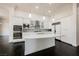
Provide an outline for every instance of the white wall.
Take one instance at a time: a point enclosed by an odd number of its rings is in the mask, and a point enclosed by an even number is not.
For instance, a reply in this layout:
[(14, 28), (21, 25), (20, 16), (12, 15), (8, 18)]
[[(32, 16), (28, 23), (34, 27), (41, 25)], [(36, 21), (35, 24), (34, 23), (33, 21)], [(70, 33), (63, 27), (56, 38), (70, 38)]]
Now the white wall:
[[(74, 46), (78, 45), (76, 43), (76, 20), (74, 16), (74, 15), (73, 11), (74, 13), (73, 9), (73, 5), (72, 4), (70, 5), (64, 6), (64, 7), (57, 10), (56, 11), (54, 18), (55, 18), (55, 22), (61, 22), (61, 41), (65, 42)], [(74, 9), (75, 9), (75, 8), (74, 7)], [(57, 14), (57, 12), (58, 12), (58, 13)]]
[(79, 5), (77, 8), (77, 45), (79, 45)]
[(1, 34), (0, 35), (7, 36), (9, 35), (9, 15), (8, 10), (4, 7), (0, 7), (0, 16), (2, 19), (2, 23), (1, 21), (2, 24), (0, 25), (1, 29), (0, 27), (1, 32), (0, 30)]
[(70, 16), (65, 18), (63, 19), (65, 20), (61, 19), (64, 21), (61, 21), (61, 40), (74, 46), (76, 46), (76, 33), (75, 26), (76, 28), (75, 23), (73, 17), (74, 16)]

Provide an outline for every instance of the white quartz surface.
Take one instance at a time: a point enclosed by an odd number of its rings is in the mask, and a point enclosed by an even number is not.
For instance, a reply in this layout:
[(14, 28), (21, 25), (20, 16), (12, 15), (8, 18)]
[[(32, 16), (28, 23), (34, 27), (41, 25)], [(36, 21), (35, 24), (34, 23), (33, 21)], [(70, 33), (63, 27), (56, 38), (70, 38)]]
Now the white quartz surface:
[(49, 32), (45, 32), (39, 33), (41, 32), (36, 33), (32, 32), (27, 32), (29, 33), (23, 33), (23, 37), (24, 39), (28, 39), (41, 38), (52, 38), (56, 36), (57, 35), (52, 34), (54, 33)]

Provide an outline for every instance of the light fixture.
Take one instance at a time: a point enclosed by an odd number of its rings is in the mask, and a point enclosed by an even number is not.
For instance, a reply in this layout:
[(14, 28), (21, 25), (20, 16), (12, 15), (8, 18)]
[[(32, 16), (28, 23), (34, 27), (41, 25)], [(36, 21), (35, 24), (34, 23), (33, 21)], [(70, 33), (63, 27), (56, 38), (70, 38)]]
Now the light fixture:
[(32, 16), (31, 12), (30, 14), (29, 12), (29, 18), (33, 17)]
[(36, 9), (40, 8), (38, 7), (40, 6), (35, 6)]
[(50, 5), (52, 5), (52, 3), (47, 3)]
[(0, 24), (2, 24), (1, 22)]
[(43, 20), (47, 19), (45, 18), (47, 17), (43, 16)]
[(48, 10), (48, 13), (51, 13), (51, 10)]
[(54, 17), (53, 20), (52, 18), (53, 22), (55, 21)]

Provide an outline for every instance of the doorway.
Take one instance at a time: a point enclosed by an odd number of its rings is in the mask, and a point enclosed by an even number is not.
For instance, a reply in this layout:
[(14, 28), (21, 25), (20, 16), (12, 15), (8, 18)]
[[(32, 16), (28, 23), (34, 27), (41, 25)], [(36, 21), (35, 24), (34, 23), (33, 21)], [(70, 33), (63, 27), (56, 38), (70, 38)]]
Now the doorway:
[(54, 38), (61, 41), (61, 22), (56, 22), (52, 24), (53, 26), (53, 33), (57, 36)]

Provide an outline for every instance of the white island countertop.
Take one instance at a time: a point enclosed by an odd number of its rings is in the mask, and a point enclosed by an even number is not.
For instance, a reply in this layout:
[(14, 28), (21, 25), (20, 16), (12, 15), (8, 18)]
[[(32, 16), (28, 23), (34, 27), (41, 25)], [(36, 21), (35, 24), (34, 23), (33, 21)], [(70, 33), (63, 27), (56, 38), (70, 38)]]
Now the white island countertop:
[(23, 39), (32, 39), (45, 38), (53, 38), (57, 36), (58, 35), (55, 35), (51, 32), (37, 32), (39, 33), (31, 32), (26, 32), (28, 33), (23, 33)]

